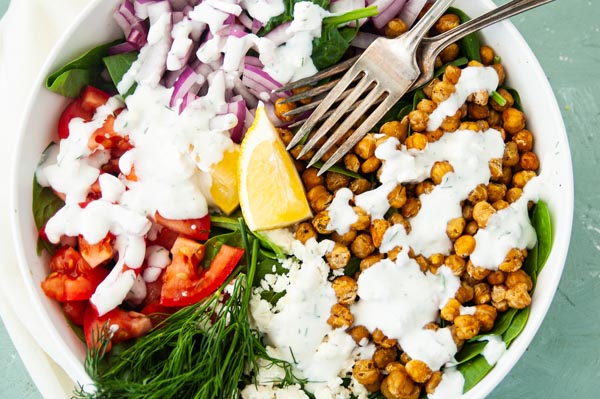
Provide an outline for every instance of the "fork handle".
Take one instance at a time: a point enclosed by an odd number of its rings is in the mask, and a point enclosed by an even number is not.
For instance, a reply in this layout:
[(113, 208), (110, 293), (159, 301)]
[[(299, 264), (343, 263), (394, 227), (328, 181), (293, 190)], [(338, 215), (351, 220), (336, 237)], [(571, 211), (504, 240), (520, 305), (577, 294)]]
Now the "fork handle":
[(436, 58), (443, 49), (453, 42), (458, 40), (471, 33), (478, 31), (495, 23), (536, 7), (546, 4), (555, 0), (513, 0), (478, 17), (470, 20), (447, 32), (431, 38), (424, 38), (421, 43), (421, 58), (423, 62), (422, 68), (426, 68), (426, 75), (431, 75), (428, 80), (433, 76), (433, 67), (429, 68), (430, 61), (432, 65)]
[(408, 46), (409, 53), (417, 48), (427, 33), (435, 23), (446, 11), (454, 0), (436, 0), (425, 14), (413, 27), (410, 31), (403, 35), (396, 39), (391, 40), (399, 40), (402, 36), (401, 40), (405, 43), (408, 42)]

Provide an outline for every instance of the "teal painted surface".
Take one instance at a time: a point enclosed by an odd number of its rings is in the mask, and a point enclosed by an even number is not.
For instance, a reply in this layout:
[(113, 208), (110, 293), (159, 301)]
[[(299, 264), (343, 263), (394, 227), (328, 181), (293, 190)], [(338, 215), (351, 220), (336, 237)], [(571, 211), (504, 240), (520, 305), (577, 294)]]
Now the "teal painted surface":
[[(547, 317), (533, 343), (515, 368), (488, 399), (524, 398), (561, 399), (565, 398), (592, 399), (598, 398), (598, 383), (600, 377), (600, 269), (598, 260), (600, 253), (600, 184), (597, 165), (600, 159), (600, 33), (600, 0), (559, 0), (540, 9), (512, 19), (528, 42), (544, 68), (556, 95), (567, 128), (574, 163), (575, 183), (575, 213), (571, 246), (564, 274), (555, 299)], [(0, 398), (35, 399), (39, 398), (2, 325), (0, 325), (0, 369), (2, 373), (0, 380)], [(9, 0), (0, 0), (0, 16), (6, 8)], [(499, 5), (507, 0), (495, 0)]]

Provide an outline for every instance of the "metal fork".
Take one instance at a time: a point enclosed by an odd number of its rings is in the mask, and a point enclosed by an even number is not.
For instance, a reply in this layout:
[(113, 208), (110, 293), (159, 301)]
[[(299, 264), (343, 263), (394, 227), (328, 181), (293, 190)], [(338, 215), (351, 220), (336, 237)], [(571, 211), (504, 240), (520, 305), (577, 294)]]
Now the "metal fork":
[[(346, 70), (351, 69), (341, 80), (336, 80), (289, 98), (288, 101), (296, 101), (314, 96), (335, 86), (335, 98), (326, 102), (331, 95), (302, 107), (297, 111), (292, 111), (285, 115), (294, 115), (317, 107), (289, 144), (288, 149), (297, 145), (310, 130), (322, 119), (328, 118), (321, 127), (306, 144), (298, 156), (300, 158), (313, 149), (315, 145), (345, 113), (352, 112), (348, 119), (341, 124), (310, 161), (309, 165), (316, 163), (353, 125), (371, 106), (381, 103), (327, 161), (321, 166), (319, 174), (323, 173), (345, 155), (377, 122), (402, 95), (427, 83), (433, 77), (435, 58), (449, 44), (473, 32), (477, 31), (497, 22), (554, 0), (514, 0), (465, 23), (452, 30), (431, 38), (424, 38), (419, 42), (417, 37), (417, 44), (420, 55), (417, 60), (420, 76), (413, 80), (409, 87), (404, 86), (394, 93), (401, 92), (400, 97), (390, 100), (392, 93), (386, 97), (381, 94), (386, 90), (380, 88), (378, 99), (370, 93), (363, 101), (356, 101), (360, 95), (353, 97), (352, 104), (347, 100), (356, 88), (344, 90), (356, 78), (357, 74), (353, 74), (353, 79), (340, 89), (336, 84), (341, 83), (364, 56), (355, 57), (308, 78), (293, 82), (281, 90), (287, 90), (317, 83), (324, 78), (333, 76)], [(342, 103), (333, 111), (324, 110), (342, 99)], [(414, 31), (414, 27), (410, 32), (394, 40), (398, 40)], [(391, 85), (399, 85), (392, 81)]]

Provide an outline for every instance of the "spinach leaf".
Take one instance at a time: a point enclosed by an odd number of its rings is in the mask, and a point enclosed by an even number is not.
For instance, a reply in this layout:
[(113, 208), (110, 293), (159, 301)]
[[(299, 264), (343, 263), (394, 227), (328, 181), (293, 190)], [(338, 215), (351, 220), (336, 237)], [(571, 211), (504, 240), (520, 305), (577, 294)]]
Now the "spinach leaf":
[(264, 291), (260, 293), (261, 299), (265, 300), (271, 304), (272, 305), (276, 305), (279, 300), (280, 299), (284, 296), (286, 295), (286, 291), (278, 292), (273, 291), (271, 290), (267, 290), (269, 291)]
[(252, 232), (252, 234), (260, 243), (262, 248), (265, 248), (273, 252), (274, 256), (270, 258), (277, 258), (282, 259), (286, 257), (286, 256), (282, 249), (277, 245), (271, 241), (264, 235), (257, 232)]
[(445, 64), (436, 71), (435, 70), (434, 77), (436, 78), (440, 77), (445, 71), (447, 67), (451, 65), (454, 66), (458, 67), (462, 66), (467, 65), (469, 61), (467, 57), (461, 57), (457, 59), (452, 61)]
[(397, 120), (401, 120), (404, 115), (401, 115), (406, 107), (409, 106), (408, 112), (406, 114), (412, 110), (412, 105), (407, 101), (400, 101), (394, 105), (377, 123), (372, 130), (378, 132), (384, 124), (388, 122)]
[(536, 246), (538, 246), (536, 274), (539, 274), (546, 262), (551, 250), (553, 238), (552, 223), (548, 206), (545, 202), (540, 200), (536, 205), (533, 213), (532, 220), (537, 236), (537, 242)]
[(522, 102), (519, 94), (517, 90), (511, 88), (505, 87), (504, 87), (512, 96), (515, 104), (512, 106), (520, 111), (523, 111)]
[(513, 319), (517, 313), (517, 309), (511, 308), (505, 312), (500, 314), (497, 318), (495, 322), (494, 327), (488, 334), (495, 335), (503, 335), (507, 331), (511, 324)]
[[(108, 56), (102, 59), (115, 86), (116, 88), (133, 63), (137, 60), (138, 52), (128, 52), (130, 53), (125, 53)], [(136, 86), (135, 84), (130, 87), (126, 93), (121, 93), (124, 98), (131, 94), (135, 91)]]
[(538, 243), (532, 249), (528, 251), (528, 255), (522, 267), (523, 270), (531, 277), (534, 288), (537, 281), (538, 269)]
[(466, 392), (476, 385), (480, 381), (485, 377), (493, 367), (487, 361), (482, 355), (478, 355), (473, 358), (463, 363), (458, 365), (458, 370), (462, 373), (465, 380), (463, 390), (463, 392)]
[(267, 258), (265, 258), (257, 264), (257, 266), (253, 282), (253, 286), (258, 286), (261, 280), (263, 280), (266, 275), (271, 274), (276, 274), (281, 275), (286, 274), (288, 270), (283, 267), (279, 261)]
[(354, 277), (359, 270), (360, 272), (360, 265), (361, 259), (355, 257), (351, 257), (351, 258), (346, 266), (345, 265), (344, 271), (344, 275), (347, 276)]
[[(278, 16), (272, 17), (267, 23), (261, 30), (259, 34), (262, 36), (266, 34), (272, 30), (276, 27), (286, 22), (292, 21), (293, 17), (294, 7), (296, 3), (307, 0), (284, 0), (284, 12)], [(327, 9), (329, 5), (329, 0), (308, 0), (315, 4), (320, 6), (324, 9)]]
[(423, 90), (421, 89), (417, 89), (414, 93), (412, 106), (412, 110), (416, 110), (417, 106), (417, 105), (421, 100), (426, 99), (426, 96)]
[(530, 307), (527, 307), (518, 311), (512, 321), (509, 327), (502, 336), (507, 348), (512, 342), (524, 329), (528, 319), (530, 311)]
[[(36, 178), (34, 177), (33, 182), (32, 197), (32, 212), (37, 229), (39, 232), (49, 219), (60, 209), (64, 206), (64, 202), (48, 187), (43, 187), (38, 183)], [(56, 248), (54, 245), (38, 237), (37, 248), (38, 255), (41, 255), (42, 251), (45, 250), (49, 253), (52, 254)]]
[[(359, 174), (351, 171), (342, 166), (338, 165), (334, 165), (328, 169), (329, 171), (341, 174), (355, 179), (361, 178), (363, 177)], [(325, 162), (320, 161), (316, 162), (315, 162), (313, 166), (318, 169), (322, 167), (324, 163)]]
[(211, 223), (211, 227), (221, 228), (226, 230), (233, 231), (239, 230), (239, 226), (238, 217), (225, 216), (221, 215), (211, 215), (210, 218)]
[(328, 24), (324, 24), (322, 28), (322, 33), (320, 37), (313, 40), (312, 60), (315, 66), (318, 70), (324, 69), (338, 62), (344, 55), (349, 47), (349, 44), (356, 34), (356, 30), (352, 28), (343, 28), (338, 30), (337, 25)]
[(103, 59), (107, 54), (107, 49), (123, 41), (119, 40), (114, 42), (109, 43), (93, 48), (74, 60), (68, 63), (48, 77), (46, 81), (46, 87), (50, 90), (58, 94), (68, 97), (78, 97), (81, 91), (86, 85), (90, 85), (107, 90), (114, 89), (113, 84), (108, 84), (100, 77), (101, 73), (104, 68)]
[(487, 344), (487, 341), (475, 341), (471, 342), (469, 341), (463, 345), (462, 349), (456, 354), (455, 358), (459, 365), (471, 360), (481, 353)]
[(210, 264), (219, 251), (222, 245), (228, 245), (240, 248), (245, 248), (241, 232), (239, 231), (235, 231), (233, 232), (219, 235), (209, 238), (205, 243), (205, 254), (203, 259), (202, 264), (204, 268), (208, 268)]
[[(481, 62), (480, 49), (480, 42), (479, 35), (475, 32), (466, 36), (458, 42), (461, 49), (465, 55), (469, 60), (473, 60)], [(462, 24), (470, 20), (469, 16), (461, 10), (456, 8), (450, 7), (447, 13), (458, 15)]]

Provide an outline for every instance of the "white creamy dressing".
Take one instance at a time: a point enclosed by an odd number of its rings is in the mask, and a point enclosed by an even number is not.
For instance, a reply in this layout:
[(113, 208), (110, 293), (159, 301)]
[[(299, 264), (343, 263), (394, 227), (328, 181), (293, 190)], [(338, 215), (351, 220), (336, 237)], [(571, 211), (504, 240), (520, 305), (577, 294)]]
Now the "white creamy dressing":
[(273, 17), (275, 17), (283, 13), (285, 9), (283, 0), (241, 0), (240, 4), (247, 12), (252, 18), (257, 20), (264, 24), (265, 24)]
[(402, 347), (411, 357), (426, 362), (432, 370), (437, 370), (444, 364), (452, 359), (457, 350), (450, 331), (446, 328), (442, 328), (437, 331), (422, 330), (426, 324), (436, 321), (440, 311), (449, 299), (453, 298), (460, 285), (460, 280), (445, 266), (440, 268), (437, 274), (422, 273), (417, 263), (408, 257), (406, 249), (398, 255), (396, 263), (386, 258), (362, 272), (358, 280), (358, 295), (361, 299), (351, 307), (357, 325), (363, 325), (372, 331), (376, 328), (381, 329), (386, 336), (397, 339)]
[(487, 343), (483, 350), (481, 354), (483, 355), (486, 360), (491, 366), (495, 365), (502, 356), (506, 351), (506, 345), (501, 336), (493, 335), (487, 335), (480, 338), (479, 341), (487, 341)]
[(463, 394), (464, 378), (461, 372), (454, 368), (445, 368), (441, 381), (436, 388), (433, 394), (428, 394), (428, 399), (457, 399), (461, 398)]
[(329, 230), (336, 231), (340, 236), (349, 232), (352, 224), (358, 220), (358, 217), (349, 203), (353, 198), (353, 193), (347, 188), (341, 188), (337, 191), (333, 200), (328, 208), (328, 212), (331, 219), (326, 228)]
[(460, 108), (471, 94), (483, 91), (490, 93), (497, 88), (499, 81), (498, 75), (494, 68), (490, 67), (468, 67), (463, 69), (459, 80), (455, 87), (455, 92), (446, 100), (439, 104), (435, 110), (429, 115), (429, 119), (427, 127), (427, 131), (433, 131), (439, 128), (446, 117), (454, 115)]
[[(299, 262), (290, 259), (284, 263), (284, 267), (289, 267), (289, 274), (282, 276), (272, 276), (263, 281), (263, 287), (254, 293), (251, 302), (251, 314), (254, 322), (260, 331), (264, 333), (270, 355), (290, 362), (294, 368), (296, 375), (309, 381), (307, 389), (314, 393), (321, 392), (317, 397), (332, 397), (332, 389), (339, 390), (341, 382), (340, 376), (351, 370), (355, 357), (371, 356), (374, 350), (373, 345), (357, 348), (353, 340), (342, 328), (333, 330), (327, 322), (331, 308), (338, 300), (327, 278), (331, 269), (322, 258), (333, 246), (333, 242), (328, 240), (318, 243), (312, 238), (304, 246), (297, 240), (294, 244), (294, 253)], [(260, 297), (261, 289), (272, 289), (276, 292), (286, 291), (286, 295), (279, 300), (274, 307)]]

